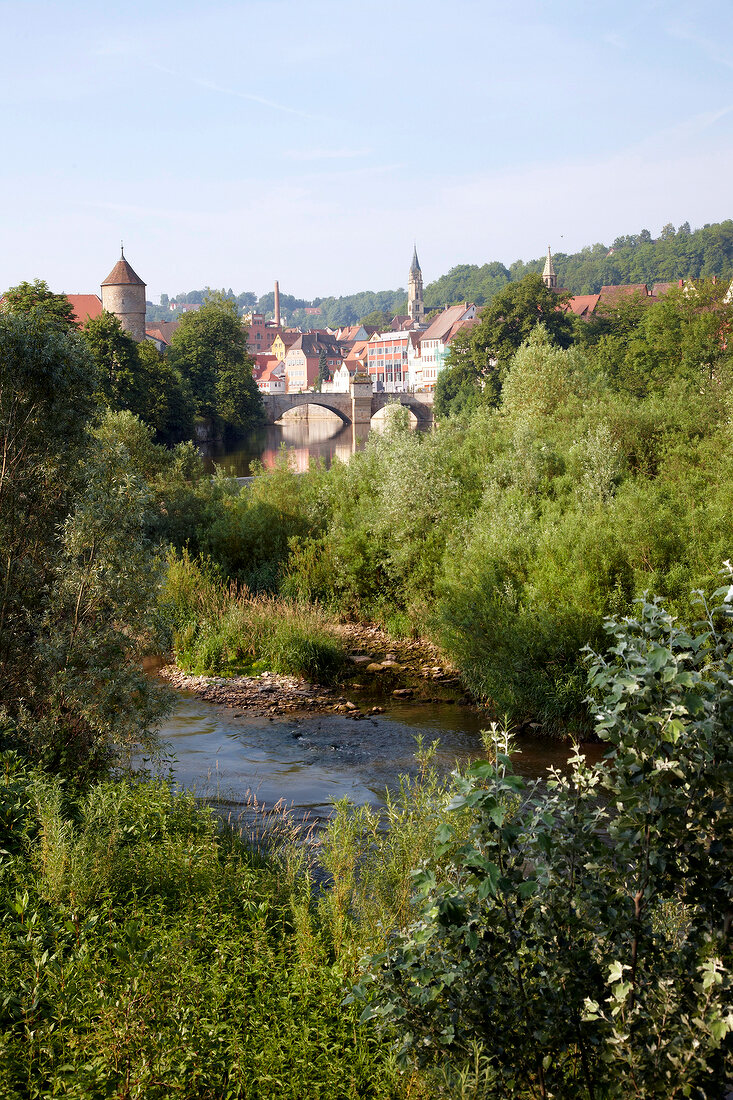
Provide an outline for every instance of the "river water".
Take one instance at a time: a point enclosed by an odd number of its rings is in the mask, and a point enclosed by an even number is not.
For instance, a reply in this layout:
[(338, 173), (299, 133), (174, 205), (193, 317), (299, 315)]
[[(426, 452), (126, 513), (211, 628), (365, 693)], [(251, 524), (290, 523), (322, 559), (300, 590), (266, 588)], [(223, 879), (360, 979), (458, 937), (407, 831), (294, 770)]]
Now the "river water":
[[(484, 755), (480, 734), (488, 720), (473, 708), (445, 703), (400, 703), (384, 713), (357, 720), (334, 714), (261, 717), (230, 710), (183, 692), (175, 710), (160, 731), (170, 753), (172, 774), (177, 783), (226, 809), (239, 810), (254, 799), (271, 807), (281, 800), (299, 815), (320, 822), (331, 814), (333, 801), (346, 797), (356, 804), (383, 805), (386, 789), (396, 787), (400, 774), (417, 774), (415, 755), (419, 735), (426, 745), (437, 741), (434, 763), (444, 775), (456, 765)], [(548, 767), (564, 767), (570, 748), (565, 743), (523, 735), (514, 762), (516, 772), (531, 780), (544, 776)], [(601, 745), (586, 745), (587, 754), (596, 760), (602, 753)]]

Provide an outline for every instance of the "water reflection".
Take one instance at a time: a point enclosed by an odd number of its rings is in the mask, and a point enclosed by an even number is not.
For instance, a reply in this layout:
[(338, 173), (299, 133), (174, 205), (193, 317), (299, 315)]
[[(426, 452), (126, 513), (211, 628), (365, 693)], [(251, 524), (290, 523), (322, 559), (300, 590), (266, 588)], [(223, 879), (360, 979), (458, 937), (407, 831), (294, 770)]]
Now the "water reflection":
[[(335, 459), (348, 463), (352, 454), (363, 449), (370, 431), (384, 431), (385, 417), (377, 414), (370, 424), (344, 424), (340, 417), (322, 410), (315, 412), (309, 408), (308, 415), (288, 414), (278, 423), (251, 432), (231, 448), (211, 445), (201, 446), (207, 467), (212, 472), (216, 464), (237, 478), (251, 476), (253, 463), (259, 461), (267, 468), (274, 466), (283, 447), (287, 450), (292, 468), (300, 472), (307, 470), (312, 459), (320, 461), (328, 468)], [(417, 419), (411, 414), (411, 427), (417, 428)]]
[(212, 471), (215, 464), (222, 466), (230, 473), (238, 477), (250, 476), (253, 462), (259, 461), (267, 468), (274, 466), (283, 447), (287, 450), (292, 467), (299, 471), (307, 470), (312, 458), (321, 461), (327, 467), (336, 459), (347, 462), (354, 451), (363, 448), (368, 433), (356, 433), (356, 426), (346, 424), (337, 416), (325, 416), (316, 418), (288, 419), (252, 432), (230, 449), (210, 448), (204, 459)]

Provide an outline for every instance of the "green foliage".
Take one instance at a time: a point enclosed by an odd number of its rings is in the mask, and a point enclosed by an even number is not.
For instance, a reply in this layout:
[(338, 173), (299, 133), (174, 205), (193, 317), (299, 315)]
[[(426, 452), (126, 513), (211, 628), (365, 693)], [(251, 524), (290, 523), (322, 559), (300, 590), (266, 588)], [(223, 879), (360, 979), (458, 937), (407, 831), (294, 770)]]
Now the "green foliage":
[(171, 362), (189, 384), (195, 401), (197, 416), (216, 422), (222, 421), (231, 433), (240, 433), (262, 419), (261, 396), (252, 378), (252, 361), (247, 351), (246, 331), (241, 325), (235, 303), (224, 295), (212, 293), (200, 310), (184, 314), (172, 338), (169, 354)]
[(607, 319), (608, 330), (598, 347), (599, 362), (605, 367), (615, 388), (638, 395), (654, 392), (664, 393), (671, 383), (684, 381), (695, 387), (729, 384), (731, 375), (731, 351), (727, 337), (733, 317), (733, 306), (723, 300), (727, 289), (723, 284), (699, 283), (692, 287), (672, 290), (656, 303), (637, 307), (636, 315), (631, 306)]
[(314, 387), (315, 392), (321, 392), (322, 387), (324, 382), (330, 381), (331, 376), (327, 361), (327, 354), (324, 348), (320, 353), (319, 359), (318, 375)]
[(481, 311), (479, 323), (459, 333), (452, 343), (436, 388), (435, 415), (441, 417), (455, 414), (480, 403), (496, 403), (512, 357), (541, 322), (549, 340), (561, 348), (567, 348), (573, 340), (573, 324), (569, 316), (557, 307), (566, 299), (545, 286), (538, 274), (527, 274), (520, 283), (510, 283)]
[(8, 753), (0, 761), (0, 810), (5, 828), (0, 856), (0, 964), (7, 977), (0, 1001), (0, 1091), (5, 1097), (65, 1095), (84, 1100), (105, 1096), (236, 1098), (268, 1096), (384, 1099), (404, 1096), (409, 1087), (374, 1034), (356, 1027), (357, 1012), (342, 1008), (344, 963), (334, 962), (310, 897), (311, 884), (304, 870), (295, 878), (287, 865), (302, 866), (289, 848), (265, 861), (253, 857), (239, 833), (224, 826), (190, 795), (175, 794), (166, 783), (100, 781), (81, 794), (24, 766)]
[(105, 404), (115, 409), (127, 408), (138, 413), (145, 400), (145, 393), (141, 383), (137, 350), (137, 344), (123, 328), (118, 317), (104, 310), (97, 318), (88, 319), (83, 330), (85, 338), (102, 380), (102, 393)]
[[(611, 246), (598, 242), (574, 254), (554, 253), (553, 258), (559, 284), (574, 294), (598, 293), (604, 285), (647, 283), (651, 287), (655, 282), (718, 277), (729, 282), (733, 271), (733, 221), (728, 220), (691, 231), (689, 223), (684, 223), (677, 231), (669, 224), (663, 227), (657, 240), (653, 240), (648, 230), (615, 238)], [(394, 291), (362, 292), (347, 296), (318, 298), (311, 302), (281, 293), (281, 303), (290, 323), (306, 329), (315, 325), (336, 328), (361, 322), (387, 326), (394, 315), (406, 312), (406, 291), (399, 289)], [(541, 275), (544, 261), (543, 257), (527, 261), (517, 260), (508, 267), (498, 260), (482, 264), (460, 264), (425, 287), (425, 304), (428, 311), (468, 300), (480, 306), (488, 303), (511, 282), (519, 282), (529, 274)], [(258, 300), (250, 291), (236, 297), (237, 305), (272, 313), (275, 295), (270, 291)], [(176, 295), (176, 301), (202, 303), (211, 290), (207, 289)], [(305, 313), (305, 306), (318, 306), (322, 312), (316, 317)], [(170, 319), (171, 314), (160, 307), (152, 307), (161, 311), (159, 319)], [(373, 312), (377, 319), (368, 319)]]
[(0, 316), (0, 423), (5, 458), (0, 475), (0, 544), (3, 548), (3, 575), (0, 593), (0, 709), (10, 720), (8, 737), (56, 767), (80, 771), (106, 762), (111, 753), (141, 742), (151, 743), (151, 730), (165, 703), (160, 693), (141, 673), (140, 658), (157, 645), (158, 627), (153, 614), (159, 569), (149, 534), (151, 520), (147, 488), (132, 469), (127, 451), (111, 439), (97, 441), (90, 431), (96, 411), (97, 375), (81, 337), (30, 316)]
[(223, 584), (210, 562), (195, 563), (185, 551), (181, 559), (170, 557), (165, 597), (174, 625), (173, 646), (177, 664), (187, 672), (228, 675), (263, 670), (300, 676), (322, 682), (331, 682), (337, 678), (345, 663), (343, 644), (327, 627), (324, 620), (315, 609), (302, 607), (264, 596), (255, 597)]
[(153, 427), (159, 442), (170, 445), (189, 439), (193, 436), (195, 404), (191, 388), (180, 372), (173, 366), (166, 355), (159, 353), (152, 341), (145, 341), (137, 345), (141, 389), (143, 396), (143, 405), (140, 409), (132, 408), (145, 422)]
[(76, 327), (73, 308), (68, 298), (63, 294), (57, 294), (51, 291), (45, 281), (37, 279), (32, 283), (24, 282), (5, 291), (0, 300), (0, 312), (23, 316), (37, 323), (49, 324), (62, 330), (70, 330)]
[(419, 913), (408, 929), (395, 933), (356, 994), (368, 1002), (362, 1017), (399, 1030), (402, 1056), (427, 1061), (468, 1056), (479, 1042), (484, 1097), (624, 1098), (628, 1096), (720, 1097), (730, 1083), (733, 992), (729, 930), (732, 870), (729, 837), (733, 822), (733, 750), (731, 746), (733, 633), (730, 629), (732, 585), (725, 583), (691, 634), (678, 625), (658, 601), (641, 603), (637, 618), (605, 624), (612, 645), (606, 657), (589, 653), (594, 729), (610, 748), (603, 763), (590, 767), (578, 752), (570, 761), (571, 775), (552, 773), (545, 790), (528, 791), (503, 752), (494, 764), (476, 763), (457, 781), (450, 811), (473, 816), (468, 838), (448, 819), (436, 831), (435, 859), (448, 862), (442, 880), (428, 864), (417, 875)]

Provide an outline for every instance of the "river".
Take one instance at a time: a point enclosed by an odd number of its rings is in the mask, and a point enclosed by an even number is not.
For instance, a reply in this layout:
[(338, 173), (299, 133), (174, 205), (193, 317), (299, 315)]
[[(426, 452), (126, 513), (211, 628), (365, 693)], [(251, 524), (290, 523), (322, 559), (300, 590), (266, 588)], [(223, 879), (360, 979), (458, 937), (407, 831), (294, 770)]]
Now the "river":
[[(254, 798), (270, 807), (281, 800), (299, 815), (320, 822), (330, 815), (333, 801), (347, 797), (356, 804), (383, 805), (387, 788), (395, 786), (400, 774), (417, 774), (415, 753), (418, 736), (427, 744), (438, 741), (434, 764), (445, 775), (456, 765), (484, 755), (480, 733), (487, 723), (486, 716), (471, 708), (447, 703), (399, 703), (385, 713), (356, 720), (333, 714), (261, 717), (238, 713), (183, 692), (175, 709), (160, 731), (171, 755), (171, 772), (177, 783), (235, 813)], [(548, 767), (564, 767), (570, 749), (567, 743), (523, 735), (514, 758), (515, 771), (530, 780), (543, 777)], [(584, 746), (589, 756), (597, 760), (603, 751), (598, 744)]]

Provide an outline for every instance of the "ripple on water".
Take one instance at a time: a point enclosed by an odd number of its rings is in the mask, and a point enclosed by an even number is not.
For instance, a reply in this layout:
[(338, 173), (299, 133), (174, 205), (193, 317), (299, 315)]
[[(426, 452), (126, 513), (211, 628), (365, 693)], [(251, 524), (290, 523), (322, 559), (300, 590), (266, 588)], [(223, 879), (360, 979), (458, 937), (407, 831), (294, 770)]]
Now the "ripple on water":
[[(231, 717), (224, 708), (183, 693), (175, 710), (160, 731), (173, 757), (172, 773), (177, 783), (202, 797), (235, 806), (245, 804), (252, 795), (270, 807), (281, 800), (317, 820), (329, 815), (333, 801), (347, 797), (356, 804), (383, 805), (385, 788), (396, 784), (399, 774), (416, 773), (416, 737), (422, 736), (426, 744), (438, 740), (435, 761), (442, 772), (483, 755), (480, 734), (486, 718), (467, 708), (448, 705), (398, 705), (388, 713), (355, 720), (335, 715)], [(524, 736), (514, 765), (518, 773), (529, 779), (540, 777), (549, 766), (563, 766), (569, 753), (568, 744)], [(585, 750), (595, 759), (602, 755), (602, 746), (588, 745)]]

